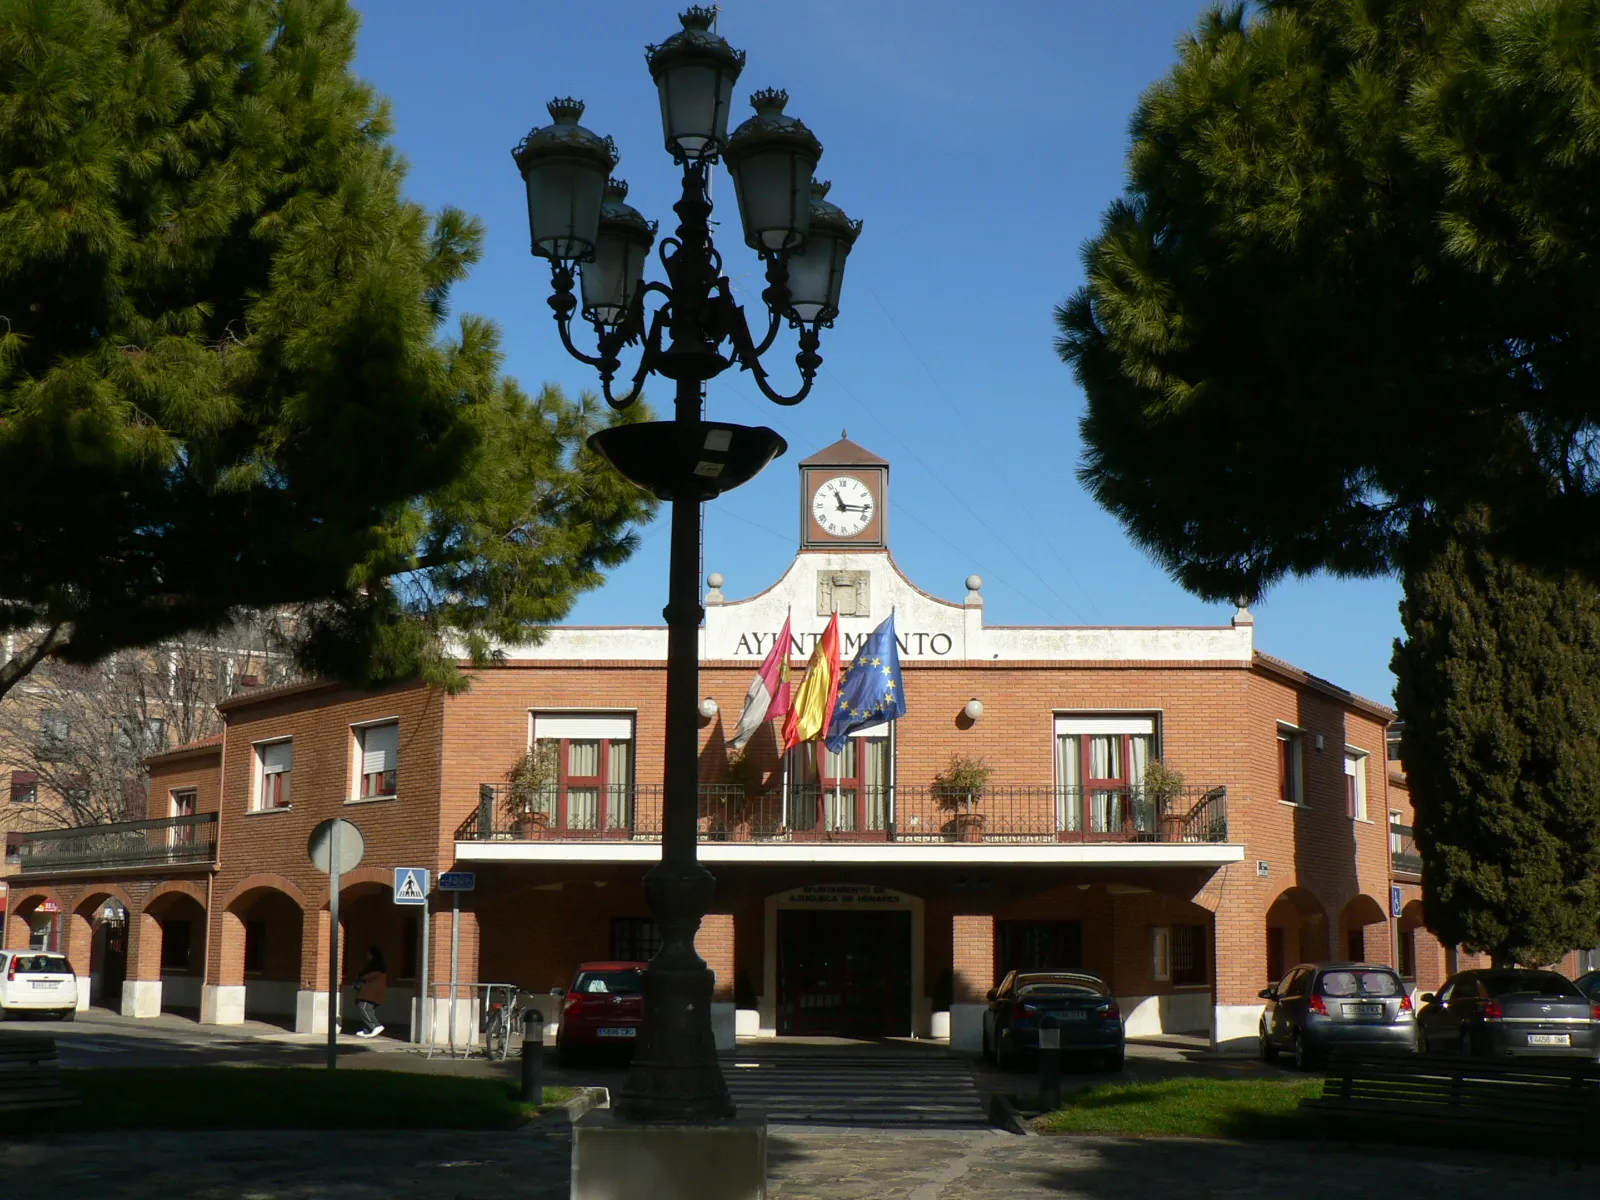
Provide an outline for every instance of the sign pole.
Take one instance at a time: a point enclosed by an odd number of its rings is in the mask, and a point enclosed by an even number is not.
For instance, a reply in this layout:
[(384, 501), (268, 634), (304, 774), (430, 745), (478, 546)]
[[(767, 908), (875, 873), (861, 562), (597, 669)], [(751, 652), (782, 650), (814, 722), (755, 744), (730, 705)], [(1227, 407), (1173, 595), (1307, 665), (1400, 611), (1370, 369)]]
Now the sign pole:
[(336, 1067), (337, 1055), (339, 978), (340, 972), (340, 894), (339, 821), (335, 820), (331, 826), (329, 847), (330, 911), (328, 1007), (327, 1068), (333, 1071)]
[(418, 1017), (423, 1026), (423, 1037), (413, 1040), (424, 1041), (431, 1051), (433, 1036), (431, 1012), (430, 934), (431, 930), (431, 906), (425, 895), (423, 906), (421, 962), (420, 972), (421, 978), (421, 987), (418, 1004)]
[(451, 1056), (455, 1055), (457, 989), (459, 944), (460, 904), (460, 892), (456, 890), (453, 894), (453, 905), (451, 939), (450, 995), (449, 1008), (449, 1044)]

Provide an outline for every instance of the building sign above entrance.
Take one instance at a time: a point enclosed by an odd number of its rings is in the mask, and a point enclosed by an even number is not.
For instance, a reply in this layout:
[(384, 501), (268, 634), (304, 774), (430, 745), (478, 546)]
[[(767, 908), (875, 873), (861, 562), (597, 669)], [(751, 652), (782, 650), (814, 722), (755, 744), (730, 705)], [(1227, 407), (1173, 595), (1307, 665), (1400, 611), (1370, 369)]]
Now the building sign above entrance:
[(779, 903), (809, 906), (869, 905), (878, 907), (904, 905), (908, 899), (904, 894), (881, 886), (862, 884), (824, 884), (803, 886), (777, 898)]

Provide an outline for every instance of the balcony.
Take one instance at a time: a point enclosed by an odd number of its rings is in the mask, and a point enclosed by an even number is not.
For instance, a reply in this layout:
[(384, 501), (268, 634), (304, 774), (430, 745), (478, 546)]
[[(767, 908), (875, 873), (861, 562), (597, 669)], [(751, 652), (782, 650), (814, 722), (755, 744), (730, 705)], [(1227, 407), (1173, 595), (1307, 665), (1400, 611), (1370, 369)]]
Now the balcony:
[(1394, 878), (1421, 882), (1422, 861), (1414, 839), (1412, 827), (1391, 822), (1390, 829), (1390, 844), (1392, 869)]
[(217, 859), (217, 813), (202, 814), (23, 833), (19, 851), (20, 872), (24, 876), (80, 872), (212, 865)]
[[(928, 785), (829, 789), (804, 786), (748, 798), (740, 788), (726, 785), (700, 785), (698, 832), (707, 860), (938, 860), (963, 856), (1020, 861), (1100, 860), (1197, 862), (1238, 861), (1237, 847), (1217, 856), (1228, 840), (1226, 787), (1191, 788), (1161, 798), (1133, 789), (1073, 789), (1048, 786), (989, 788), (976, 797), (944, 795)], [(661, 785), (571, 790), (565, 797), (555, 792), (515, 801), (506, 785), (482, 784), (477, 808), (456, 830), (458, 858), (618, 860), (656, 858), (661, 837)], [(1150, 856), (1111, 853), (1120, 847), (1187, 847), (1204, 849)], [(550, 848), (538, 853), (516, 853), (514, 846)], [(997, 848), (1018, 848), (1001, 856)]]

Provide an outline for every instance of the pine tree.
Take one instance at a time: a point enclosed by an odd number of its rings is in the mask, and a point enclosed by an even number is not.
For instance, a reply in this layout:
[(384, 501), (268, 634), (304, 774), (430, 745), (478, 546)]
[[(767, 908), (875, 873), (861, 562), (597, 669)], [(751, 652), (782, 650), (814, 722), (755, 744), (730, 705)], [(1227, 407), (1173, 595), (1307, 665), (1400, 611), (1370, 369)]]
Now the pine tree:
[(1406, 640), (1396, 642), (1393, 664), (1398, 679), (1397, 700), (1405, 720), (1402, 753), (1414, 800), (1416, 838), (1423, 862), (1424, 913), (1428, 928), (1446, 944), (1489, 952), (1497, 963), (1553, 963), (1571, 947), (1600, 943), (1600, 601), (1592, 585), (1574, 574), (1546, 579), (1485, 549), (1480, 526), (1465, 526), (1451, 537), (1415, 539), (1401, 611)]
[(1184, 586), (1213, 599), (1258, 594), (1283, 575), (1323, 570), (1358, 575), (1398, 569), (1409, 525), (1421, 513), (1463, 514), (1489, 504), (1499, 551), (1600, 577), (1600, 241), (1600, 54), (1600, 4), (1593, 0), (1266, 0), (1213, 9), (1178, 47), (1178, 63), (1143, 96), (1133, 121), (1128, 186), (1084, 251), (1087, 282), (1058, 312), (1059, 346), (1087, 394), (1082, 482)]
[(345, 0), (0, 0), (0, 634), (27, 630), (20, 651), (0, 668), (0, 696), (45, 655), (79, 663), (230, 621), (240, 609), (308, 605), (304, 665), (368, 683), (420, 672), (455, 687), (454, 653), (483, 658), (492, 639), (530, 638), (633, 549), (631, 529), (652, 507), (583, 448), (583, 437), (609, 419), (591, 399), (572, 403), (550, 388), (531, 400), (501, 374), (496, 329), (470, 317), (446, 340), (449, 291), (480, 253), (482, 227), (453, 208), (431, 216), (402, 195), (403, 165), (389, 144), (389, 109), (350, 71), (357, 19)]

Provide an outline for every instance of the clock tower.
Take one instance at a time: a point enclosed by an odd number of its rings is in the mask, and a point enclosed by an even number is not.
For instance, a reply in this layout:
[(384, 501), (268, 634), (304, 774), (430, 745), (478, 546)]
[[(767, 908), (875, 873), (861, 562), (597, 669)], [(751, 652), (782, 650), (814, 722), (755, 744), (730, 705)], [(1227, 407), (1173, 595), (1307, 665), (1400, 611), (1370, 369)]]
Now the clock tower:
[(887, 492), (889, 463), (842, 436), (840, 440), (800, 462), (801, 504), (801, 550), (881, 550), (887, 546)]

